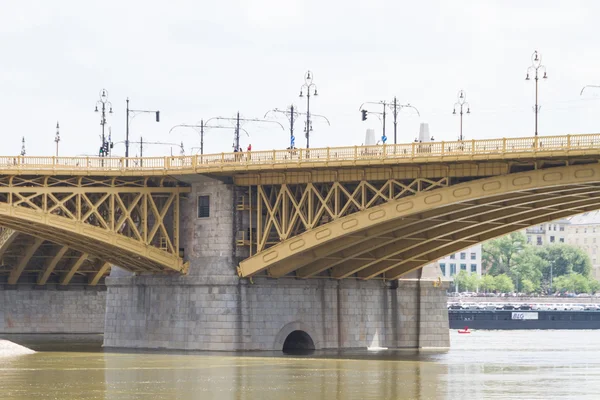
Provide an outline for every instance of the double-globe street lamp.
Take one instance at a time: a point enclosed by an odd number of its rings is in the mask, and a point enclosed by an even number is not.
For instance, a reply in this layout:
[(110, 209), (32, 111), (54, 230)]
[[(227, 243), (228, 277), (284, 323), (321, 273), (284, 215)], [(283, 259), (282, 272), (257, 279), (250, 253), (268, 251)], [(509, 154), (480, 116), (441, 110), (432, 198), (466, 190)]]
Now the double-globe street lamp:
[(463, 109), (466, 108), (466, 114), (470, 114), (470, 104), (466, 100), (466, 92), (463, 90), (459, 90), (457, 98), (457, 102), (454, 104), (453, 115), (457, 115), (457, 110), (459, 110), (458, 115), (459, 113), (460, 119), (460, 131), (458, 140), (463, 142)]
[[(295, 142), (294, 129), (295, 123), (301, 115), (306, 115), (306, 113), (302, 113), (298, 112), (296, 107), (292, 104), (285, 110), (281, 110), (277, 108), (267, 111), (263, 118), (267, 118), (269, 113), (282, 114), (287, 117), (290, 124), (290, 144), (289, 149), (296, 149)], [(310, 117), (316, 117), (323, 118), (327, 123), (330, 127), (330, 122), (327, 117), (313, 113)]]
[(99, 157), (104, 157), (108, 156), (109, 151), (112, 146), (112, 142), (106, 140), (105, 132), (106, 118), (106, 110), (108, 107), (108, 113), (112, 115), (112, 103), (108, 99), (108, 93), (106, 89), (102, 89), (100, 93), (100, 99), (96, 102), (95, 112), (99, 112), (99, 106), (101, 109), (101, 120), (100, 124), (102, 128), (102, 134), (101, 138), (102, 142), (99, 152)]
[(306, 96), (307, 100), (306, 123), (305, 129), (306, 143), (306, 148), (309, 148), (310, 140), (310, 133), (312, 130), (311, 118), (310, 109), (310, 99), (312, 95), (318, 96), (317, 86), (313, 83), (313, 74), (309, 69), (306, 73), (304, 78), (305, 82), (301, 87), (299, 97), (303, 97)]
[(546, 67), (541, 64), (542, 59), (541, 55), (535, 50), (531, 57), (532, 61), (532, 64), (527, 70), (526, 80), (530, 80), (530, 74), (534, 74), (535, 86), (535, 104), (534, 108), (535, 118), (535, 136), (538, 136), (538, 114), (541, 107), (538, 104), (538, 82), (540, 78), (539, 75), (543, 72), (542, 79), (547, 79)]

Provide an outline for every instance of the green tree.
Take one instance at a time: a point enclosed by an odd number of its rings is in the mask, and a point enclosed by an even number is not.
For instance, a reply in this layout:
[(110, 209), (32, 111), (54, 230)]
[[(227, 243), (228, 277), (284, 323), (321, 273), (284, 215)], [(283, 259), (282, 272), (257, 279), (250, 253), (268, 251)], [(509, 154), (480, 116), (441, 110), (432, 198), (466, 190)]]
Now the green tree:
[(571, 274), (559, 276), (554, 281), (554, 289), (559, 292), (584, 293), (591, 293), (591, 285), (590, 287), (591, 280), (589, 278), (577, 273), (571, 273)]
[(514, 232), (509, 234), (484, 243), (482, 247), (483, 265), (487, 273), (494, 275), (508, 273), (511, 267), (514, 263), (514, 258), (526, 245), (526, 236), (520, 232)]
[(461, 270), (459, 273), (454, 276), (454, 286), (458, 288), (457, 291), (462, 292), (467, 291), (466, 286), (467, 288), (467, 282), (469, 279), (467, 271)]
[(527, 280), (534, 284), (535, 289), (539, 287), (543, 276), (543, 271), (548, 267), (548, 262), (537, 254), (536, 250), (531, 246), (526, 246), (523, 250), (514, 257), (514, 264), (510, 269), (509, 273), (518, 290), (522, 292), (523, 281)]
[(486, 274), (481, 278), (480, 283), (480, 289), (485, 292), (493, 292), (496, 288), (496, 284), (494, 276)]
[(534, 284), (531, 280), (527, 279), (523, 279), (522, 281), (521, 279), (521, 285), (519, 291), (523, 293), (530, 294), (535, 292), (539, 289), (539, 285)]
[(551, 271), (554, 278), (564, 275), (568, 275), (572, 273), (577, 273), (586, 277), (590, 276), (591, 268), (591, 262), (589, 257), (583, 250), (571, 245), (561, 244), (552, 244), (538, 249), (537, 254), (548, 263), (542, 270), (544, 280), (549, 282)]
[(595, 294), (600, 291), (600, 282), (594, 279), (590, 279), (590, 292), (591, 294)]
[(469, 273), (465, 281), (465, 287), (466, 291), (474, 292), (478, 290), (480, 285), (480, 278), (478, 274), (476, 273)]
[(501, 274), (494, 277), (496, 289), (500, 292), (505, 293), (514, 292), (515, 288), (512, 279), (506, 274)]

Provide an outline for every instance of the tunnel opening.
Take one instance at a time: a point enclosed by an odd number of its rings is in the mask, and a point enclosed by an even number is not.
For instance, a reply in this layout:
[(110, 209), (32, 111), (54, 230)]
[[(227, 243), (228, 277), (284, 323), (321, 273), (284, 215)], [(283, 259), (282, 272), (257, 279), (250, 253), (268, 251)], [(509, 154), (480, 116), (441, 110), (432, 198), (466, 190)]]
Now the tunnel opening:
[(283, 352), (287, 354), (305, 354), (313, 352), (315, 350), (315, 346), (313, 341), (311, 337), (306, 332), (299, 330), (295, 330), (287, 336), (283, 345)]

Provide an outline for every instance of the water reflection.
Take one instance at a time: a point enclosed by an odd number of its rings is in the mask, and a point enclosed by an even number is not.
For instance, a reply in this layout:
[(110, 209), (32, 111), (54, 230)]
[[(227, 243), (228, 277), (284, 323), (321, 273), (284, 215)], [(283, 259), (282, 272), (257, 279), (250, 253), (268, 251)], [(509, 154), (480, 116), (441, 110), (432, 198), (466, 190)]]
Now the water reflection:
[(103, 352), (99, 346), (63, 344), (59, 346), (40, 343), (36, 346), (40, 353), (11, 359), (0, 359), (0, 399), (56, 398), (61, 399), (283, 399), (452, 399), (494, 398), (561, 399), (565, 398), (596, 399), (600, 388), (600, 359), (597, 355), (600, 345), (593, 340), (596, 335), (593, 331), (499, 332), (481, 332), (471, 334), (469, 339), (453, 334), (453, 348), (450, 352), (380, 351), (315, 352), (311, 354), (287, 356), (280, 353), (217, 354), (141, 351)]

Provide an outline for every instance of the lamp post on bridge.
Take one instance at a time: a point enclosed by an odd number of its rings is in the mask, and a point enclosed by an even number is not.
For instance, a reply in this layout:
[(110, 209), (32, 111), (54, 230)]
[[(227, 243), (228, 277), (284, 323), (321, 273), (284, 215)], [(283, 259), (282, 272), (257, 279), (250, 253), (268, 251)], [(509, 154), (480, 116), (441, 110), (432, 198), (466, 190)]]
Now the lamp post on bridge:
[(26, 154), (25, 143), (25, 139), (26, 138), (22, 137), (22, 145), (20, 154), (21, 156), (25, 156)]
[(306, 124), (305, 128), (306, 144), (306, 148), (309, 148), (310, 140), (310, 132), (312, 131), (312, 127), (310, 109), (310, 101), (311, 95), (318, 96), (317, 86), (313, 82), (313, 74), (309, 69), (306, 73), (304, 78), (305, 82), (301, 87), (299, 97), (304, 97), (305, 94), (307, 99)]
[(54, 156), (58, 157), (59, 153), (59, 144), (60, 140), (59, 127), (59, 123), (57, 120), (56, 129), (56, 133), (54, 141), (55, 141), (56, 145), (56, 155)]
[(535, 116), (535, 136), (538, 136), (538, 114), (541, 107), (538, 104), (538, 87), (539, 75), (542, 71), (543, 73), (542, 79), (547, 79), (546, 67), (540, 63), (542, 59), (540, 54), (535, 50), (531, 57), (532, 61), (532, 64), (527, 70), (526, 80), (530, 80), (530, 73), (534, 74), (535, 84), (535, 104), (534, 108)]
[(99, 112), (98, 106), (102, 107), (101, 108), (101, 120), (102, 134), (101, 138), (102, 142), (99, 152), (99, 157), (104, 157), (108, 156), (109, 151), (109, 147), (112, 147), (112, 142), (106, 140), (105, 134), (106, 116), (106, 108), (109, 109), (108, 113), (111, 114), (113, 113), (112, 108), (112, 103), (108, 99), (108, 93), (106, 89), (102, 89), (100, 93), (100, 99), (96, 102), (95, 112)]
[(463, 108), (466, 107), (466, 114), (470, 114), (470, 104), (466, 100), (466, 92), (463, 90), (459, 90), (457, 98), (457, 102), (454, 104), (453, 115), (457, 115), (457, 109), (459, 109), (460, 121), (460, 132), (458, 140), (463, 142)]

